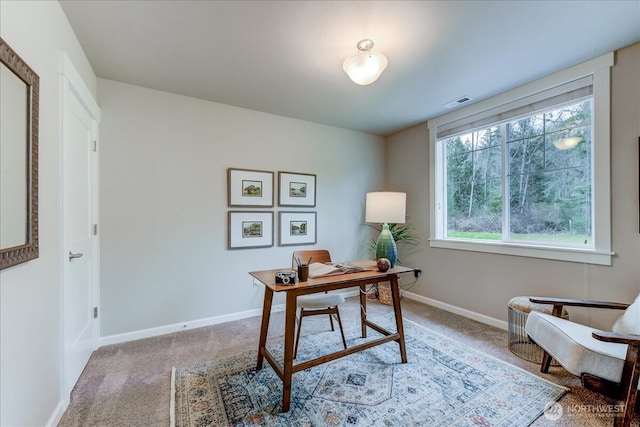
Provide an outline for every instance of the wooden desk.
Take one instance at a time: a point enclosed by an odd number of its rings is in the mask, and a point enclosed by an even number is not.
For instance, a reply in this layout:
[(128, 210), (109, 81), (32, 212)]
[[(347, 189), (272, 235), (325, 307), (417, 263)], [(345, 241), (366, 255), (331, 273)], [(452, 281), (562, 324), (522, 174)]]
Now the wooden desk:
[[(399, 290), (398, 274), (413, 271), (413, 269), (397, 266), (385, 272), (378, 272), (374, 261), (348, 262), (372, 269), (369, 271), (316, 278), (293, 285), (280, 285), (275, 283), (275, 274), (288, 268), (252, 272), (248, 273), (265, 286), (257, 364), (257, 369), (262, 369), (264, 357), (283, 381), (282, 411), (287, 412), (290, 408), (292, 377), (293, 373), (391, 341), (396, 341), (399, 345), (400, 355), (402, 363), (407, 363)], [(367, 326), (379, 332), (383, 337), (293, 365), (294, 337), (298, 296), (353, 287), (360, 287), (361, 321), (362, 338), (366, 338)], [(397, 332), (391, 332), (366, 319), (366, 284), (390, 281)], [(274, 292), (286, 292), (286, 300), (283, 367), (278, 363), (266, 347), (266, 343), (272, 303)]]

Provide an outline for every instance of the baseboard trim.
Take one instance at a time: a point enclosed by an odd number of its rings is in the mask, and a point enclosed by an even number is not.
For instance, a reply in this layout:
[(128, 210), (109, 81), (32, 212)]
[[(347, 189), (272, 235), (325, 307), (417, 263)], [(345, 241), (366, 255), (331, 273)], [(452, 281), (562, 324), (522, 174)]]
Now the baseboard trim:
[[(254, 309), (245, 311), (168, 325), (107, 336), (99, 337), (99, 347), (107, 345), (117, 344), (187, 330), (238, 320), (261, 315), (262, 309)], [(507, 331), (508, 325), (506, 322), (478, 313), (445, 303), (410, 292), (403, 292), (402, 296), (412, 300), (442, 309)], [(359, 288), (340, 293), (346, 298), (351, 297), (359, 296)], [(272, 312), (277, 312), (284, 311), (284, 304), (280, 304), (272, 306)]]
[(426, 304), (456, 314), (466, 317), (479, 322), (505, 330), (508, 330), (508, 323), (504, 321), (459, 307), (413, 293), (409, 292), (403, 292), (402, 296), (412, 300)]
[(54, 427), (58, 425), (65, 411), (68, 406), (68, 402), (65, 402), (65, 400), (60, 400), (57, 405), (50, 417), (45, 426), (48, 427)]
[[(245, 311), (195, 320), (157, 327), (108, 336), (100, 337), (99, 342), (99, 346), (117, 344), (135, 340), (154, 337), (171, 333), (193, 329), (247, 318), (261, 315), (263, 309), (254, 309)], [(280, 304), (272, 306), (272, 312), (284, 311), (284, 304)]]

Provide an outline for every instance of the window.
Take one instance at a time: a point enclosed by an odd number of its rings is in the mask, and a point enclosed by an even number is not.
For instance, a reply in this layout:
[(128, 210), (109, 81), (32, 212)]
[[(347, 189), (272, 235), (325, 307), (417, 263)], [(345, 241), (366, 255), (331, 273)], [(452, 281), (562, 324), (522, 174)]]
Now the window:
[(609, 68), (612, 64), (612, 54), (599, 58), (509, 92), (438, 118), (429, 123), (431, 141), (432, 213), (431, 246), (528, 256), (611, 265), (610, 234), (609, 161)]

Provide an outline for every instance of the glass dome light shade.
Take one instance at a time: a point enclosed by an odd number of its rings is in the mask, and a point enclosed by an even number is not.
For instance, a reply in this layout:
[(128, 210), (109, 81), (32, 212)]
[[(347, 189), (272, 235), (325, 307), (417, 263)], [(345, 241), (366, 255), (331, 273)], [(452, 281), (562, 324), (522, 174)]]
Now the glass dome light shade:
[(353, 82), (359, 85), (369, 85), (377, 80), (388, 65), (388, 61), (386, 57), (378, 52), (368, 51), (361, 51), (356, 54), (346, 59), (343, 64), (343, 68), (345, 72)]
[(553, 141), (553, 144), (557, 149), (562, 150), (566, 150), (572, 148), (576, 146), (581, 142), (582, 138), (573, 136), (575, 137), (571, 137), (561, 138)]

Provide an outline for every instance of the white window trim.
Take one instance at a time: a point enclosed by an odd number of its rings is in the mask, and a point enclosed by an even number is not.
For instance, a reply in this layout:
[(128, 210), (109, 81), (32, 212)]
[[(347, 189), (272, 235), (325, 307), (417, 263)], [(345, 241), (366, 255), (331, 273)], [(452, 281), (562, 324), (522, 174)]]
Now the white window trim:
[[(429, 135), (430, 208), (431, 215), (430, 230), (430, 247), (464, 250), (604, 265), (612, 265), (611, 236), (610, 151), (610, 68), (614, 63), (614, 53), (607, 54), (487, 99), (438, 117), (428, 121)], [(438, 201), (443, 199), (446, 192), (444, 184), (436, 172), (436, 159), (441, 158), (443, 153), (436, 143), (437, 130), (439, 126), (445, 126), (481, 113), (589, 75), (593, 75), (593, 156), (593, 211), (594, 247), (590, 249), (574, 248), (562, 248), (528, 244), (459, 240), (445, 238), (443, 223), (443, 206)]]

